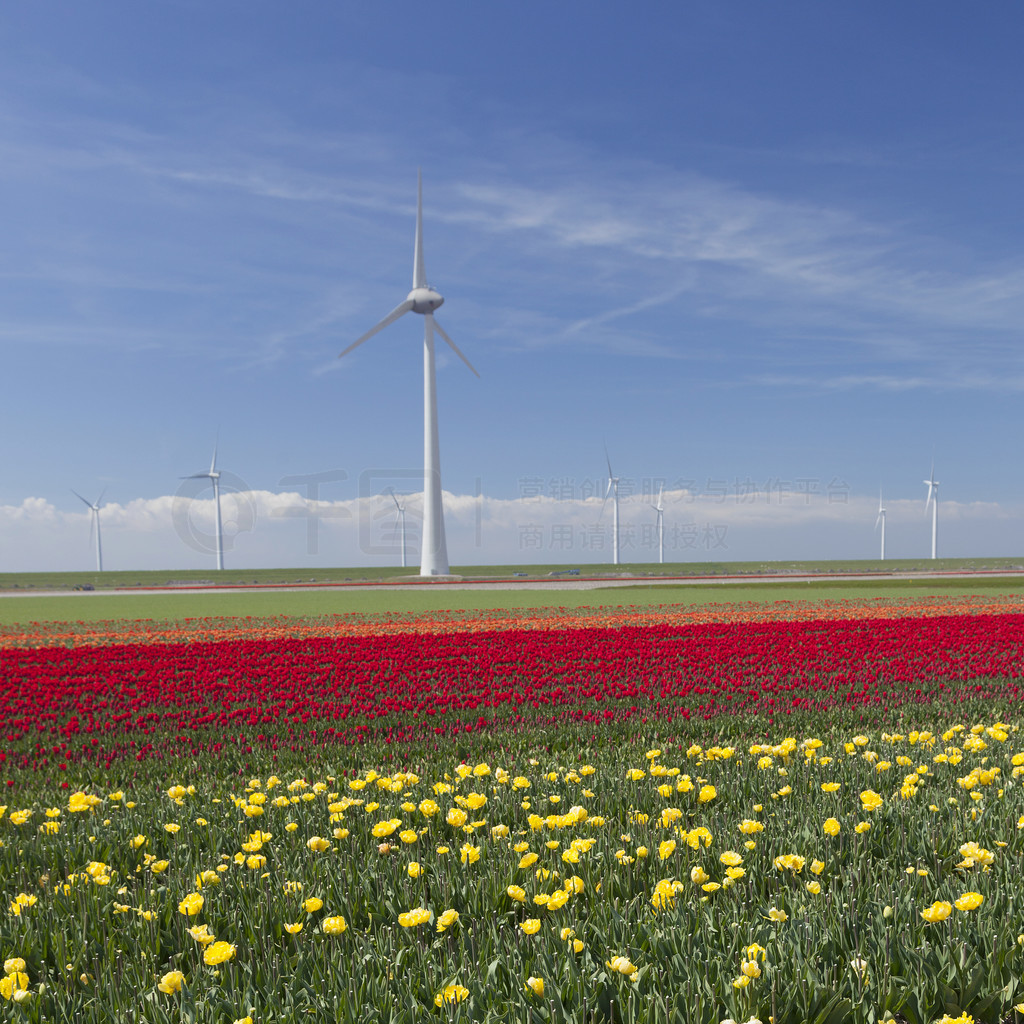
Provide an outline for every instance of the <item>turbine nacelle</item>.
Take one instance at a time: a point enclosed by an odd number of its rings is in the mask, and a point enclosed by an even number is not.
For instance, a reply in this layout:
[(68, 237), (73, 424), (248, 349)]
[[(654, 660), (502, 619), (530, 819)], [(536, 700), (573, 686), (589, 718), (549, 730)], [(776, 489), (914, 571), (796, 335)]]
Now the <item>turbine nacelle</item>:
[(414, 287), (408, 295), (406, 302), (410, 304), (410, 311), (421, 314), (431, 314), (444, 303), (444, 297), (430, 287)]

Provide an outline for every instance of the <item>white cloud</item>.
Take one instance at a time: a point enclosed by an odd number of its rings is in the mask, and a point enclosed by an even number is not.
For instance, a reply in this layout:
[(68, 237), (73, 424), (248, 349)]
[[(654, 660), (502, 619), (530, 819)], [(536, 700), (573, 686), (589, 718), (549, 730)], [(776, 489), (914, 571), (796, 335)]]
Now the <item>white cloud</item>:
[(13, 506), (0, 505), (0, 522), (20, 522), (51, 523), (57, 521), (58, 517), (55, 507), (46, 499), (31, 497), (24, 499), (21, 505)]
[[(877, 498), (821, 490), (814, 493), (761, 488), (742, 495), (696, 494), (682, 489), (664, 492), (666, 560), (672, 562), (755, 560), (787, 558), (875, 558)], [(248, 491), (224, 494), (222, 502), (226, 560), (229, 568), (397, 565), (401, 544), (393, 504), (384, 495), (344, 501), (313, 502), (293, 492)], [(513, 500), (444, 493), (449, 550), (452, 564), (606, 563), (611, 560), (611, 503), (596, 497), (557, 500), (547, 496)], [(163, 496), (105, 505), (101, 513), (105, 566), (109, 569), (213, 568), (214, 501)], [(0, 547), (6, 554), (2, 572), (93, 568), (89, 511), (61, 511), (43, 499), (29, 497), (19, 505), (0, 506)], [(1024, 509), (993, 502), (942, 501), (940, 505), (940, 554), (959, 557), (1009, 555), (1016, 553)], [(930, 522), (921, 499), (886, 500), (889, 557), (925, 557), (930, 540)], [(637, 494), (620, 498), (620, 537), (622, 561), (656, 561), (657, 545), (651, 495)], [(406, 495), (409, 563), (417, 564), (421, 495)]]

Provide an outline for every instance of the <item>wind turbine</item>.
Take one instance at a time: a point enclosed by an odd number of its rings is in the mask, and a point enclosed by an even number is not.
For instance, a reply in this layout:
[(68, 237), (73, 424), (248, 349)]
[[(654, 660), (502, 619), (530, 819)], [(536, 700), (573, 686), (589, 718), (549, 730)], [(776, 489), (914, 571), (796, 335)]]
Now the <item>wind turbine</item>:
[(401, 563), (403, 568), (407, 566), (406, 547), (406, 523), (405, 516), (406, 508), (404, 504), (400, 504), (393, 490), (389, 491), (396, 508), (401, 530)]
[(217, 566), (218, 570), (224, 570), (222, 528), (219, 479), (221, 474), (216, 468), (217, 450), (216, 442), (209, 471), (188, 476), (181, 479), (209, 479), (213, 485), (215, 508), (215, 535)]
[(659, 488), (658, 504), (650, 507), (657, 512), (657, 530), (659, 553), (659, 563), (664, 564), (664, 522), (663, 520), (664, 508), (662, 499), (663, 495), (663, 485)]
[(926, 501), (926, 514), (930, 503), (932, 508), (932, 525), (931, 558), (936, 560), (937, 556), (937, 498), (939, 482), (934, 479), (934, 461), (933, 461), (929, 479), (923, 481), (928, 487), (928, 493)]
[(880, 499), (878, 513), (875, 526), (876, 530), (881, 525), (881, 551), (880, 556), (881, 560), (885, 561), (885, 534), (886, 510), (882, 502), (882, 495), (880, 490)]
[(432, 315), (444, 303), (444, 298), (427, 284), (424, 265), (422, 231), (422, 175), (418, 172), (417, 214), (414, 253), (413, 287), (404, 301), (375, 326), (340, 353), (340, 359), (409, 311), (424, 315), (424, 501), (420, 575), (448, 575), (449, 568), (444, 525), (440, 467), (434, 338), (435, 329), (474, 374), (480, 375)]
[(611, 494), (613, 503), (613, 564), (619, 565), (619, 513), (618, 492), (619, 478), (614, 477), (610, 461), (610, 457), (606, 447), (606, 458), (609, 477), (605, 499), (605, 503)]
[(105, 488), (95, 503), (91, 503), (85, 498), (77, 492), (72, 489), (72, 493), (82, 501), (91, 511), (91, 533), (94, 534), (96, 561), (96, 567), (98, 572), (103, 572), (99, 514), (101, 507), (102, 498), (105, 493)]

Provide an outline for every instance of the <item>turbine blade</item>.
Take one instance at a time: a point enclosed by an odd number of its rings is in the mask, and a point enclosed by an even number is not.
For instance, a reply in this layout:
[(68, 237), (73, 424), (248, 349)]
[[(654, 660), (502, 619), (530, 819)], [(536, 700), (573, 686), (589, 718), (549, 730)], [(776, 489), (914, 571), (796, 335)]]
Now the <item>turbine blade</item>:
[(392, 489), (389, 493), (398, 511), (401, 512), (402, 508), (397, 499)]
[(418, 169), (418, 184), (417, 213), (414, 258), (413, 289), (427, 287), (423, 254), (422, 223), (422, 172)]
[(455, 344), (437, 321), (430, 313), (426, 315), (433, 320), (433, 324), (442, 337), (452, 349), (475, 375), (479, 378), (480, 374), (476, 370), (463, 353)]
[(413, 308), (412, 300), (406, 299), (382, 320), (339, 354), (339, 358), (343, 357)]
[(95, 504), (98, 512), (99, 507), (100, 508), (102, 500), (105, 494), (107, 487), (105, 486), (102, 491)]
[(92, 508), (92, 503), (90, 502), (77, 492), (71, 489), (72, 493), (81, 500), (85, 504), (90, 508)]
[(609, 483), (609, 487), (611, 487), (611, 482), (614, 478), (614, 477), (610, 461), (610, 457), (608, 452), (607, 445), (605, 445), (606, 460), (608, 468)]
[(217, 453), (218, 441), (215, 441), (215, 446), (213, 452), (209, 474), (211, 477), (216, 471), (216, 465)]

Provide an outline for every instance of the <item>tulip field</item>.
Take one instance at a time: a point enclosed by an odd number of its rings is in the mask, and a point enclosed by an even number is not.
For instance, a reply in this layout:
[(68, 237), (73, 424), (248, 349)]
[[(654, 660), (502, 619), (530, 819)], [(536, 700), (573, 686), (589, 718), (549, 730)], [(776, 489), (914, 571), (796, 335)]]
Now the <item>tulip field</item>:
[(576, 1024), (835, 1024), (892, 1020), (911, 1024), (1024, 1022), (1024, 679), (1024, 600), (1003, 598), (895, 602), (546, 610), (368, 617), (21, 624), (0, 630), (0, 1020), (66, 1022), (572, 1022)]

